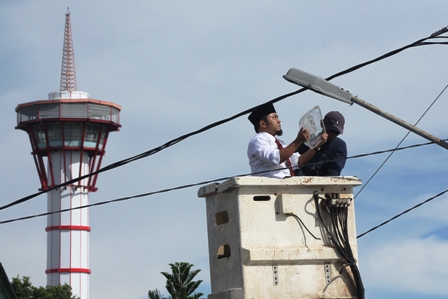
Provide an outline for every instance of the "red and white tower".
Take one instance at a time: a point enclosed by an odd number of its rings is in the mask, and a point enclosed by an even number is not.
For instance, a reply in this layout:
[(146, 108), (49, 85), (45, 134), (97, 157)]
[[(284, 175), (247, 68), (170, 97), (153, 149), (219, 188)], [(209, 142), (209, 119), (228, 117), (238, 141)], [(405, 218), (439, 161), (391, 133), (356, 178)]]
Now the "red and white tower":
[[(89, 192), (96, 191), (97, 174), (92, 174), (99, 170), (104, 155), (109, 132), (118, 131), (121, 126), (119, 116), (121, 107), (113, 103), (92, 99), (85, 92), (77, 91), (71, 28), (70, 13), (67, 11), (65, 22), (64, 44), (60, 87), (60, 91), (49, 93), (49, 99), (25, 103), (17, 106), (17, 124), (16, 128), (27, 132), (30, 139), (33, 157), (41, 184), (41, 190), (49, 190), (47, 194), (48, 212), (52, 213), (47, 218), (47, 285), (69, 284), (72, 288), (72, 292), (82, 299), (89, 299), (89, 275), (91, 271), (89, 265), (89, 208), (80, 208), (89, 204)], [(58, 188), (54, 187), (85, 176), (86, 178)], [(68, 208), (68, 212), (57, 212)]]

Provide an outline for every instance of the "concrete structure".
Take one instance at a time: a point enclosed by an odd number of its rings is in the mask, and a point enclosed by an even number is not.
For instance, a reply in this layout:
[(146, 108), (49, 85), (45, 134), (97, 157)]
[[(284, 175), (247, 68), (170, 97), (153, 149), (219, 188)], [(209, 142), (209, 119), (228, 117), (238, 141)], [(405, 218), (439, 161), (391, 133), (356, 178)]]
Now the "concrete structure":
[[(206, 198), (211, 284), (211, 292), (208, 299), (254, 299), (267, 298), (271, 299), (302, 298), (357, 298), (357, 291), (350, 268), (345, 266), (346, 261), (331, 243), (325, 228), (316, 211), (315, 195), (329, 199), (318, 201), (320, 206), (324, 201), (327, 205), (343, 203), (347, 208), (348, 219), (347, 230), (354, 256), (357, 261), (357, 250), (353, 198), (353, 187), (362, 184), (357, 177), (296, 177), (284, 179), (278, 179), (259, 177), (235, 177), (220, 184), (210, 184), (199, 189), (198, 196)], [(320, 209), (322, 219), (331, 233), (330, 216), (325, 207)]]
[(89, 208), (80, 208), (89, 204), (89, 192), (97, 190), (96, 186), (97, 176), (105, 150), (109, 132), (116, 131), (121, 127), (119, 116), (121, 107), (113, 103), (90, 99), (87, 93), (76, 90), (76, 82), (69, 12), (66, 17), (60, 91), (49, 94), (49, 99), (21, 104), (17, 106), (17, 129), (27, 132), (31, 143), (33, 157), (41, 184), (41, 190), (47, 190), (48, 213), (52, 213), (47, 218), (47, 285), (70, 284), (74, 293), (82, 299), (89, 299), (89, 275), (91, 271), (89, 267)]

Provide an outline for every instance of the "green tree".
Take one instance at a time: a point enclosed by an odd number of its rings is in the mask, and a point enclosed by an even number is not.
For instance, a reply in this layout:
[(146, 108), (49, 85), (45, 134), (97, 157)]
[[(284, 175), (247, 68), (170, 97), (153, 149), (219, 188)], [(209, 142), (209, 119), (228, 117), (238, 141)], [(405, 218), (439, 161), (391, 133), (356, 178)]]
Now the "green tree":
[(194, 281), (193, 280), (197, 274), (201, 271), (200, 269), (194, 270), (190, 269), (195, 265), (185, 262), (177, 262), (173, 264), (170, 263), (171, 269), (171, 273), (163, 272), (160, 273), (167, 279), (166, 284), (166, 288), (171, 297), (164, 298), (156, 288), (154, 291), (148, 291), (148, 297), (151, 299), (198, 299), (204, 294), (200, 292), (192, 294), (199, 286), (202, 282), (202, 280)]
[(156, 290), (148, 291), (148, 297), (151, 299), (167, 299), (166, 297), (162, 296), (162, 295), (158, 289), (154, 289)]
[(18, 299), (80, 299), (72, 295), (71, 287), (67, 284), (55, 286), (37, 287), (33, 286), (31, 282), (30, 283), (30, 278), (25, 276), (20, 279), (19, 276), (12, 278), (11, 285)]

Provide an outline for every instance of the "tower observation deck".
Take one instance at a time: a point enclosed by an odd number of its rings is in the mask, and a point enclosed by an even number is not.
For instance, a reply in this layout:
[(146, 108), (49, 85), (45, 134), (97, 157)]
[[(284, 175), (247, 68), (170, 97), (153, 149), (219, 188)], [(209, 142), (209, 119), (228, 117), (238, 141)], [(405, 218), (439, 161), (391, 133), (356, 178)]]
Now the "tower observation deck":
[[(48, 100), (40, 100), (21, 104), (16, 107), (17, 117), (17, 129), (27, 132), (30, 140), (34, 160), (42, 190), (47, 190), (47, 207), (49, 214), (47, 218), (47, 285), (70, 284), (73, 293), (83, 299), (89, 299), (89, 275), (91, 271), (89, 267), (89, 208), (80, 208), (89, 204), (89, 192), (96, 191), (97, 174), (104, 156), (109, 133), (119, 130), (121, 107), (113, 103), (89, 98), (87, 93), (76, 90), (76, 80), (71, 29), (70, 13), (67, 11), (65, 21), (64, 44), (61, 75), (60, 91), (49, 93)], [(75, 181), (62, 187), (56, 187), (70, 181)], [(69, 212), (59, 213), (64, 209), (70, 209)], [(83, 180), (75, 180), (83, 176)]]

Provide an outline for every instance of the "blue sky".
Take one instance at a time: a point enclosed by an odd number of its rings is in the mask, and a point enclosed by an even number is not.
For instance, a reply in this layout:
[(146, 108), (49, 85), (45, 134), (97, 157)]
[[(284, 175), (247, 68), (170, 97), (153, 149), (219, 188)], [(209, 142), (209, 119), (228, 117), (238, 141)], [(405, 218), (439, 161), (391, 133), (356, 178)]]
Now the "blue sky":
[[(292, 66), (325, 77), (425, 37), (448, 25), (446, 1), (262, 1), (163, 1), (16, 1), (0, 2), (0, 98), (1, 108), (0, 173), (1, 206), (38, 191), (39, 184), (27, 135), (16, 129), (15, 107), (21, 103), (47, 99), (47, 94), (59, 89), (65, 12), (70, 6), (78, 89), (89, 93), (91, 98), (113, 102), (122, 106), (121, 131), (110, 135), (104, 166), (154, 148), (172, 139), (297, 89), (282, 77)], [(168, 263), (186, 260), (202, 270), (197, 278), (204, 280), (200, 291), (210, 294), (205, 204), (194, 188), (90, 208), (91, 298), (146, 298), (148, 289), (164, 290), (164, 279), (160, 272), (169, 270)], [(448, 252), (448, 196), (444, 195), (358, 239), (359, 262), (368, 298), (447, 298)], [(254, 130), (245, 116), (186, 140), (155, 155), (101, 174), (97, 183), (98, 191), (89, 195), (92, 203), (250, 172), (245, 150)], [(411, 123), (416, 122), (447, 84), (447, 46), (433, 45), (411, 49), (332, 81), (363, 99)], [(435, 144), (395, 153), (355, 200), (357, 230), (359, 234), (446, 189), (447, 151)], [(356, 105), (352, 106), (306, 91), (275, 104), (284, 132), (283, 139), (288, 142), (296, 136), (299, 118), (317, 104), (323, 113), (338, 109), (346, 118), (346, 128), (342, 137), (348, 144), (349, 156), (394, 148), (407, 133), (404, 129)], [(30, 276), (34, 285), (45, 285), (46, 249), (45, 217), (0, 225), (2, 248), (0, 259), (9, 276)], [(445, 127), (448, 95), (445, 91), (418, 125), (439, 138), (447, 138)], [(356, 176), (366, 182), (388, 155), (382, 154), (349, 160), (342, 174)], [(42, 195), (23, 204), (0, 212), (1, 220), (46, 212), (46, 196)], [(402, 145), (410, 145), (427, 141), (411, 133)]]

